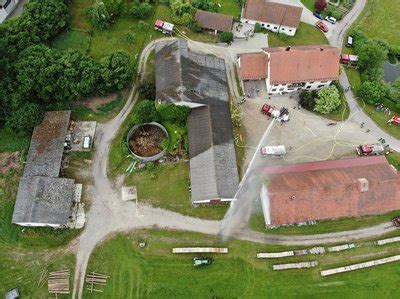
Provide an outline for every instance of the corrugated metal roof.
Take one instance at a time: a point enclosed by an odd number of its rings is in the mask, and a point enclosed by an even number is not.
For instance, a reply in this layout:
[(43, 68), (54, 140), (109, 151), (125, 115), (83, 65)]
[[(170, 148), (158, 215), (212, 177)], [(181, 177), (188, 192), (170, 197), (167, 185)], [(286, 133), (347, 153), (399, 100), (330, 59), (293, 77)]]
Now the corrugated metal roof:
[(200, 10), (198, 9), (195, 14), (195, 21), (203, 28), (221, 31), (224, 32), (230, 32), (232, 28), (233, 18), (232, 16), (222, 14)]

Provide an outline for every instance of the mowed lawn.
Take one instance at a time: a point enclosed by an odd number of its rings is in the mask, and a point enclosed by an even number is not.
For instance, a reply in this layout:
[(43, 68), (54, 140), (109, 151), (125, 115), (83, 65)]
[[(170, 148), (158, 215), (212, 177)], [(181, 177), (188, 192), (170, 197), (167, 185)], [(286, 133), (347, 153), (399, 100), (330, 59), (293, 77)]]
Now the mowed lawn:
[(156, 170), (151, 172), (143, 170), (127, 175), (125, 182), (126, 186), (137, 186), (139, 209), (141, 203), (151, 204), (153, 206), (175, 211), (182, 214), (197, 217), (211, 219), (222, 219), (227, 211), (227, 206), (202, 207), (194, 207), (191, 202), (189, 188), (189, 164), (184, 162), (170, 164), (157, 166)]
[[(234, 240), (225, 245), (216, 238), (187, 232), (153, 231), (139, 231), (124, 235), (119, 235), (99, 246), (91, 256), (87, 270), (111, 275), (105, 287), (99, 286), (103, 293), (97, 293), (96, 298), (263, 298), (396, 298), (398, 293), (398, 279), (400, 271), (400, 263), (390, 264), (325, 278), (320, 277), (319, 270), (372, 259), (376, 256), (383, 257), (376, 252), (383, 249), (375, 247), (360, 248), (341, 253), (326, 254), (322, 256), (312, 256), (287, 258), (276, 260), (257, 260), (255, 256), (257, 252), (267, 252), (288, 250), (288, 248), (271, 246)], [(206, 255), (214, 258), (214, 263), (207, 267), (193, 267), (192, 260), (195, 254), (172, 255), (171, 248), (182, 246), (229, 246), (229, 253), (225, 255)], [(318, 260), (320, 264), (317, 268), (301, 270), (273, 271), (272, 264), (300, 261)], [(385, 246), (386, 255), (393, 255), (399, 252), (396, 246)], [(146, 247), (142, 249), (137, 245), (144, 240)], [(85, 288), (85, 298), (90, 295)]]
[(325, 44), (329, 44), (324, 34), (316, 27), (312, 25), (301, 22), (299, 27), (294, 37), (290, 37), (283, 34), (278, 34), (268, 31), (268, 42), (270, 47), (282, 46), (286, 46), (291, 45), (291, 46), (302, 45)]
[(86, 53), (88, 52), (90, 44), (90, 36), (87, 32), (79, 30), (74, 29), (70, 29), (58, 35), (53, 41), (51, 45), (55, 48), (62, 51), (69, 49), (80, 50)]
[(235, 18), (239, 19), (240, 17), (241, 11), (241, 7), (238, 2), (237, 0), (218, 0), (217, 3), (221, 5), (221, 6), (218, 11), (219, 13), (233, 16)]
[(394, 46), (400, 46), (400, 35), (399, 31), (400, 23), (400, 0), (368, 0), (363, 12), (357, 21), (355, 27), (361, 30), (370, 38), (380, 38), (387, 41)]

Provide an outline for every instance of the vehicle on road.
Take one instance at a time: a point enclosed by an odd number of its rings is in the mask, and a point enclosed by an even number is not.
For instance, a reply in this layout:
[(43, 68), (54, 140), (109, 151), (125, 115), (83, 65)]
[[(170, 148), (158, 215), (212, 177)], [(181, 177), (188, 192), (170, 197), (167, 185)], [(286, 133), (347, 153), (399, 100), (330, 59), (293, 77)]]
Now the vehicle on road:
[(384, 147), (382, 144), (376, 143), (378, 144), (372, 144), (360, 145), (357, 147), (356, 148), (357, 154), (360, 156), (379, 155), (383, 154), (384, 152)]
[(316, 11), (313, 13), (314, 16), (321, 20), (324, 20), (325, 18), (320, 12)]
[(205, 257), (197, 257), (193, 258), (193, 266), (197, 267), (200, 266), (204, 266), (211, 265), (213, 261), (211, 258)]
[(340, 57), (340, 63), (348, 65), (357, 66), (358, 62), (358, 56), (356, 55), (345, 54), (341, 54)]
[(334, 24), (338, 21), (336, 19), (331, 16), (327, 16), (326, 15), (325, 20), (332, 24)]
[(326, 125), (328, 126), (333, 126), (337, 125), (337, 122), (331, 122)]
[(346, 47), (352, 47), (353, 45), (353, 37), (352, 36), (348, 36), (347, 39), (346, 43)]
[(397, 227), (400, 227), (400, 216), (396, 216), (396, 217), (392, 219), (392, 223)]
[(286, 154), (286, 150), (284, 145), (280, 145), (276, 146), (267, 146), (263, 147), (260, 149), (260, 153), (262, 157), (282, 157)]
[(164, 34), (172, 34), (173, 32), (174, 26), (175, 25), (158, 19), (155, 21), (154, 28), (154, 29), (160, 31)]
[(400, 115), (395, 115), (386, 123), (389, 125), (394, 125), (392, 124), (400, 126)]
[(320, 20), (321, 21), (316, 22), (315, 26), (316, 24), (316, 28), (317, 27), (321, 30), (326, 33), (327, 31), (328, 33), (329, 29), (327, 25)]
[(285, 122), (289, 121), (289, 113), (288, 109), (284, 107), (280, 109), (279, 109), (268, 104), (264, 104), (262, 107), (261, 112), (266, 115), (274, 118), (281, 122)]

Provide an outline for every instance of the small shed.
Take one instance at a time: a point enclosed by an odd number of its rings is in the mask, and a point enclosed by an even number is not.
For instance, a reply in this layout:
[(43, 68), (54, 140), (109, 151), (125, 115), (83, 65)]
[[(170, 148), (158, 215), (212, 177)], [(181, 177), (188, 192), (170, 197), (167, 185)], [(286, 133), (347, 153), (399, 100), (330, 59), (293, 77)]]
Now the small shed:
[(203, 29), (211, 31), (215, 34), (219, 32), (230, 32), (232, 28), (233, 21), (233, 17), (231, 16), (218, 13), (215, 13), (201, 10), (197, 10), (195, 16), (195, 20)]

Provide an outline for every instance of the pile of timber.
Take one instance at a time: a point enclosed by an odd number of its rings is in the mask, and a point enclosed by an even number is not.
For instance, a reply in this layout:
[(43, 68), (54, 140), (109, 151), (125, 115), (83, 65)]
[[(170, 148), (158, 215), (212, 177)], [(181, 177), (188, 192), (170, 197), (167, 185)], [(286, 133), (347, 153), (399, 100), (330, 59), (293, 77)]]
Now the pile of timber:
[(97, 288), (97, 286), (104, 286), (107, 284), (107, 280), (110, 276), (94, 272), (90, 272), (86, 277), (86, 282), (88, 285), (87, 289), (92, 293), (95, 292), (103, 292), (103, 290), (97, 289), (94, 288), (95, 284)]
[(225, 254), (228, 253), (228, 248), (224, 248), (208, 247), (183, 247), (179, 248), (174, 248), (172, 249), (172, 253), (176, 254), (195, 253), (221, 253)]
[(48, 282), (48, 292), (52, 294), (56, 294), (56, 298), (58, 294), (69, 294), (70, 292), (69, 282), (70, 278), (70, 271), (68, 270), (62, 270), (58, 271), (52, 272), (49, 273)]

